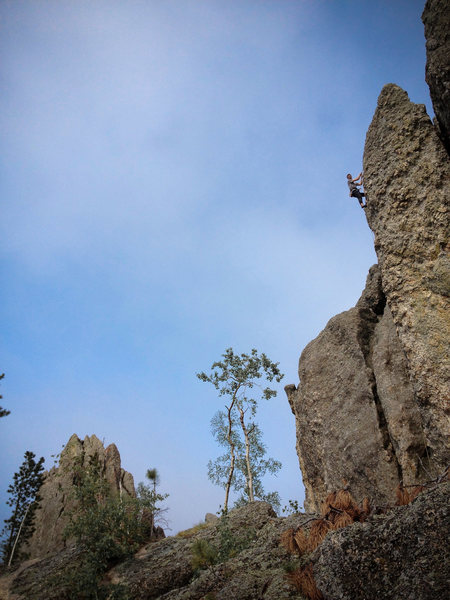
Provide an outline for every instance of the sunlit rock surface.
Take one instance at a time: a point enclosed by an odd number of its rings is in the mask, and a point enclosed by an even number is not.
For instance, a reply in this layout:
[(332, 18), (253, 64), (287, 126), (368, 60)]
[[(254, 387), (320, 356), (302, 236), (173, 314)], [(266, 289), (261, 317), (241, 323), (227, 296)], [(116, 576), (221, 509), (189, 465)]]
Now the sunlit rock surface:
[(445, 468), (449, 462), (450, 338), (450, 249), (449, 234), (450, 162), (443, 145), (423, 106), (411, 103), (405, 91), (390, 83), (381, 92), (375, 114), (367, 134), (364, 155), (364, 180), (368, 201), (366, 212), (368, 223), (375, 235), (375, 248), (378, 257), (383, 289), (407, 362), (408, 370), (421, 416), (428, 448), (427, 455), (435, 472)]

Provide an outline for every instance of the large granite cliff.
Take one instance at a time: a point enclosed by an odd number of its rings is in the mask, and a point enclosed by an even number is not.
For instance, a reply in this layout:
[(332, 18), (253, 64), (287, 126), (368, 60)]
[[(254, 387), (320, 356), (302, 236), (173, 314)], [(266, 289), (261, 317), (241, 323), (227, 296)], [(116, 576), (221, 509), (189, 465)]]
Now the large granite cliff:
[(368, 496), (380, 504), (394, 501), (396, 488), (401, 480), (406, 484), (415, 484), (425, 477), (428, 464), (427, 448), (419, 411), (414, 399), (414, 391), (408, 375), (407, 364), (382, 287), (379, 267), (375, 265), (369, 272), (366, 288), (355, 307), (332, 318), (320, 335), (305, 348), (299, 362), (300, 385), (297, 389), (293, 384), (285, 388), (296, 420), (297, 436), (297, 450), (306, 490), (305, 509), (318, 512), (322, 500), (329, 492), (347, 486), (358, 499)]
[(287, 386), (286, 391), (297, 423), (297, 450), (306, 490), (306, 508), (316, 511), (323, 496), (342, 485), (347, 485), (358, 499), (367, 495), (377, 502), (392, 502), (398, 483), (413, 484), (441, 472), (450, 462), (449, 390), (450, 290), (449, 223), (450, 161), (436, 129), (427, 115), (424, 106), (413, 104), (401, 88), (390, 83), (383, 88), (366, 139), (364, 155), (364, 182), (367, 195), (367, 221), (374, 233), (379, 266), (371, 268), (366, 289), (356, 307), (331, 319), (322, 333), (304, 349), (299, 364), (300, 384)]
[(416, 401), (420, 411), (430, 458), (437, 469), (444, 469), (449, 461), (448, 442), (449, 438), (450, 364), (449, 352), (450, 332), (450, 242), (449, 229), (450, 161), (432, 123), (426, 113), (424, 106), (413, 104), (402, 89), (392, 84), (382, 89), (374, 117), (367, 133), (364, 155), (364, 182), (368, 199), (367, 216), (368, 223), (375, 235), (375, 247), (379, 262), (383, 289), (394, 320), (401, 346), (405, 354)]
[(366, 219), (374, 234), (378, 265), (370, 270), (366, 289), (355, 307), (331, 319), (322, 333), (305, 348), (299, 362), (300, 386), (290, 385), (285, 388), (296, 420), (298, 456), (306, 490), (306, 509), (317, 510), (325, 494), (345, 485), (359, 499), (367, 495), (377, 503), (393, 502), (398, 483), (413, 484), (436, 476), (449, 465), (450, 352), (450, 256), (449, 219), (450, 163), (443, 139), (450, 134), (448, 119), (450, 62), (448, 49), (450, 5), (439, 0), (429, 0), (423, 13), (428, 53), (427, 77), (439, 125), (433, 125), (423, 105), (411, 103), (406, 92), (394, 84), (387, 84), (381, 92), (372, 122), (367, 133), (364, 154), (364, 184), (367, 197)]

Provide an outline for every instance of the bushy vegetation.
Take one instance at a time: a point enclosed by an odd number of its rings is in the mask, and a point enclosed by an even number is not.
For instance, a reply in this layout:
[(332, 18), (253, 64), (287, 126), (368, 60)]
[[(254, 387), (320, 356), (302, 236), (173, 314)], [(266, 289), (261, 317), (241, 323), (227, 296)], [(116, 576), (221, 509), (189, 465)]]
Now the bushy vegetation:
[(224, 514), (220, 519), (217, 525), (218, 542), (210, 542), (203, 538), (198, 539), (193, 543), (191, 548), (192, 558), (192, 565), (195, 571), (214, 566), (223, 563), (237, 555), (251, 545), (255, 538), (256, 534), (254, 528), (248, 528), (238, 533), (231, 529), (228, 515)]
[(122, 600), (127, 598), (126, 588), (119, 584), (101, 584), (104, 573), (117, 562), (130, 556), (145, 542), (149, 541), (153, 535), (155, 516), (158, 510), (157, 503), (165, 499), (167, 494), (162, 495), (144, 484), (139, 484), (137, 498), (132, 498), (112, 493), (109, 484), (102, 475), (101, 467), (97, 458), (92, 458), (88, 465), (76, 464), (74, 475), (73, 498), (76, 504), (70, 516), (70, 521), (65, 530), (65, 537), (74, 541), (80, 553), (75, 567), (61, 574), (53, 581), (54, 585), (64, 589), (64, 598), (68, 600), (100, 600), (104, 598)]

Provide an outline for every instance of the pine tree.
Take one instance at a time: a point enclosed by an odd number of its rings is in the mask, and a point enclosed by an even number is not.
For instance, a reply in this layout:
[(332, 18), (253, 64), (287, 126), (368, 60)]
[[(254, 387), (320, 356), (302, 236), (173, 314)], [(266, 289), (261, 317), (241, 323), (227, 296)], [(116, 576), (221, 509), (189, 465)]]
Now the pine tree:
[(38, 492), (43, 482), (43, 468), (44, 458), (42, 457), (36, 462), (34, 453), (26, 451), (24, 457), (25, 459), (17, 473), (13, 477), (13, 483), (9, 486), (7, 491), (10, 496), (6, 503), (12, 508), (12, 515), (4, 521), (5, 525), (2, 531), (3, 541), (1, 545), (1, 552), (4, 563), (10, 566), (12, 562), (27, 558), (21, 549), (34, 532), (34, 522), (35, 512), (41, 499)]
[[(0, 405), (0, 418), (4, 417), (10, 414), (10, 411), (3, 409)], [(4, 374), (0, 374), (0, 380), (4, 378)], [(0, 395), (0, 399), (2, 399), (2, 395)]]
[(166, 493), (161, 494), (156, 491), (160, 481), (159, 471), (155, 468), (147, 469), (146, 477), (152, 484), (152, 489), (147, 485), (142, 482), (138, 483), (136, 493), (141, 512), (141, 520), (143, 525), (148, 524), (148, 534), (151, 539), (154, 535), (155, 531), (155, 527), (158, 521), (165, 523), (165, 519), (161, 517), (168, 509), (158, 506), (158, 503), (162, 502), (170, 495)]

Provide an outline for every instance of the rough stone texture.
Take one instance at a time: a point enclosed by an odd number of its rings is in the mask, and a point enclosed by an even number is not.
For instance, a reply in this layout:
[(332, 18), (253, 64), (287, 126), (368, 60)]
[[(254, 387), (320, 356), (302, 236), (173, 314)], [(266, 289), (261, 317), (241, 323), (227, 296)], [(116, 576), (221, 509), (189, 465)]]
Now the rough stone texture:
[[(104, 578), (113, 583), (122, 583), (126, 585), (130, 600), (200, 600), (209, 595), (217, 600), (255, 600), (259, 598), (266, 600), (281, 600), (299, 597), (297, 592), (286, 581), (284, 566), (293, 559), (279, 543), (282, 532), (292, 527), (296, 527), (309, 519), (308, 515), (296, 515), (286, 518), (277, 518), (269, 504), (262, 502), (256, 502), (230, 512), (228, 525), (231, 536), (241, 536), (246, 532), (252, 533), (253, 541), (250, 545), (225, 562), (203, 570), (196, 575), (192, 566), (192, 546), (195, 540), (204, 539), (216, 545), (220, 543), (220, 522), (206, 525), (188, 538), (172, 537), (150, 544), (141, 549), (135, 557), (115, 567)], [(61, 600), (61, 591), (47, 585), (53, 576), (76, 560), (76, 554), (73, 549), (68, 549), (51, 557), (31, 562), (14, 577), (9, 576), (7, 589), (16, 595), (15, 600)]]
[(83, 441), (73, 434), (61, 454), (58, 468), (54, 467), (45, 475), (45, 480), (40, 492), (42, 499), (39, 508), (36, 513), (35, 530), (27, 549), (31, 558), (42, 557), (46, 555), (63, 549), (65, 545), (63, 538), (63, 532), (68, 520), (68, 512), (75, 507), (71, 496), (71, 490), (73, 482), (73, 470), (75, 461), (81, 461), (81, 465), (88, 465), (90, 459), (97, 456), (104, 476), (109, 483), (113, 494), (123, 494), (135, 497), (134, 483), (132, 475), (121, 468), (120, 455), (115, 445), (111, 444), (105, 449), (101, 441), (94, 435), (85, 437)]
[(426, 73), (426, 80), (428, 84), (433, 105), (442, 139), (450, 155), (450, 3), (446, 0), (427, 0), (422, 17), (425, 28), (427, 58)]
[(397, 508), (385, 515), (373, 517), (362, 525), (358, 523), (328, 535), (313, 556), (315, 578), (319, 588), (328, 600), (434, 600), (448, 598), (450, 578), (450, 548), (448, 541), (450, 533), (449, 484), (442, 484), (432, 491), (422, 494), (410, 505)]
[(217, 521), (218, 520), (218, 516), (215, 514), (211, 513), (207, 513), (205, 516), (205, 522), (208, 523), (213, 523)]
[(293, 385), (285, 387), (296, 420), (297, 434), (297, 451), (306, 491), (305, 509), (318, 512), (322, 500), (330, 492), (346, 486), (358, 501), (367, 495), (377, 504), (393, 502), (398, 482), (414, 483), (423, 479), (422, 465), (426, 447), (420, 417), (407, 371), (406, 363), (382, 289), (379, 268), (375, 265), (369, 273), (365, 290), (355, 307), (332, 318), (320, 335), (305, 348), (299, 362), (300, 383), (297, 390)]
[[(328, 600), (434, 600), (446, 597), (450, 572), (448, 537), (450, 526), (449, 501), (450, 482), (444, 482), (433, 489), (423, 493), (410, 505), (396, 508), (384, 514), (371, 517), (364, 523), (356, 523), (344, 529), (330, 533), (310, 557), (318, 586)], [(284, 567), (289, 563), (295, 567), (298, 559), (279, 545), (281, 533), (291, 528), (296, 528), (310, 520), (311, 515), (294, 515), (287, 518), (277, 518), (268, 503), (257, 502), (231, 512), (228, 525), (231, 535), (241, 535), (246, 532), (253, 532), (253, 542), (230, 559), (195, 574), (192, 565), (192, 545), (196, 540), (203, 539), (218, 545), (220, 538), (220, 523), (206, 525), (188, 538), (172, 537), (147, 545), (133, 558), (115, 567), (106, 574), (105, 581), (125, 584), (130, 600), (201, 600), (208, 597), (217, 600), (285, 600), (302, 597), (286, 581)], [(0, 600), (63, 600), (62, 590), (48, 583), (59, 573), (77, 561), (77, 550), (70, 548), (50, 557), (25, 563), (14, 573), (0, 579)]]
[(436, 473), (449, 464), (450, 350), (450, 258), (449, 227), (450, 161), (423, 106), (411, 103), (405, 91), (390, 83), (381, 92), (375, 114), (367, 134), (364, 155), (364, 181), (368, 205), (366, 212), (369, 225), (375, 235), (375, 246), (381, 272), (383, 290), (405, 354), (429, 449), (428, 453)]

